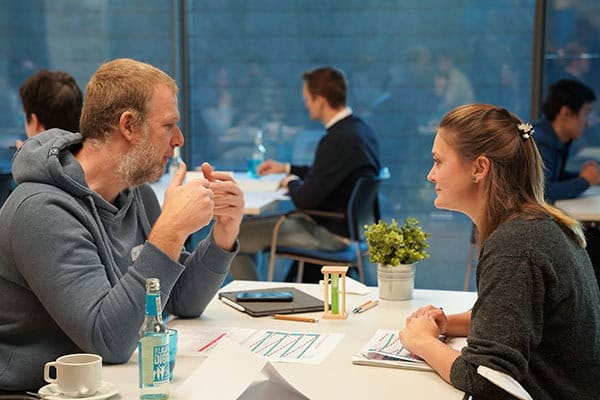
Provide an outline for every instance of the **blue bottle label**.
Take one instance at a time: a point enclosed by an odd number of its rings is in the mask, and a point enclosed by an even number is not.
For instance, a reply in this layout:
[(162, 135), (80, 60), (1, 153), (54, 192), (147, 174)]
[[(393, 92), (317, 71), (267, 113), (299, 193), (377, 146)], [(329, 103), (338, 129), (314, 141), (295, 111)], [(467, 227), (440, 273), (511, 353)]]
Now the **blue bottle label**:
[(146, 297), (146, 304), (145, 311), (146, 315), (157, 316), (158, 316), (161, 311), (160, 295), (158, 294), (147, 294)]
[(169, 382), (169, 349), (168, 338), (166, 334), (150, 334), (139, 339), (138, 350), (139, 355), (140, 375), (139, 379), (140, 388), (160, 386)]
[(153, 368), (154, 376), (153, 380), (155, 385), (164, 383), (169, 381), (169, 345), (163, 345), (161, 346), (155, 346), (153, 350), (154, 350), (153, 359)]

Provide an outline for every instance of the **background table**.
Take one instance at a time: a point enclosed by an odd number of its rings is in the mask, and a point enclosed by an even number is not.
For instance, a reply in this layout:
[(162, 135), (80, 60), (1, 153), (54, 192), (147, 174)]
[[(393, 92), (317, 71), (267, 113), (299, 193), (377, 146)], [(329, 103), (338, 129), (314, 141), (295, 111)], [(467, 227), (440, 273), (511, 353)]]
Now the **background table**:
[[(234, 172), (234, 178), (239, 184), (244, 194), (245, 206), (244, 213), (251, 216), (260, 215), (269, 210), (277, 208), (277, 203), (282, 200), (288, 200), (284, 190), (278, 188), (278, 183), (283, 175), (279, 174), (271, 175), (257, 179), (250, 179), (245, 172)], [(170, 182), (169, 174), (165, 174), (160, 180), (151, 184), (161, 206), (164, 199), (165, 192)], [(189, 171), (186, 176), (186, 180), (201, 177), (201, 173), (196, 171)]]
[(585, 191), (580, 197), (572, 199), (555, 201), (555, 206), (559, 208), (572, 217), (582, 222), (600, 222), (600, 187), (596, 186), (592, 186)]
[[(268, 317), (254, 318), (234, 309), (215, 298), (209, 305), (201, 318), (188, 320), (176, 319), (168, 324), (173, 327), (196, 326), (219, 328), (233, 327), (263, 329), (273, 328), (291, 331), (341, 333), (345, 336), (321, 365), (292, 364), (278, 363), (278, 367), (290, 382), (310, 399), (369, 399), (375, 397), (379, 400), (404, 398), (409, 399), (462, 399), (464, 394), (445, 382), (434, 372), (352, 365), (351, 356), (362, 348), (379, 328), (390, 329), (401, 329), (407, 316), (419, 306), (430, 304), (443, 307), (447, 313), (461, 312), (471, 308), (477, 296), (472, 292), (436, 291), (432, 290), (415, 290), (414, 297), (411, 301), (394, 302), (381, 300), (378, 306), (361, 314), (350, 314), (347, 320), (321, 320), (316, 324), (275, 320)], [(133, 356), (129, 363), (122, 365), (103, 366), (104, 379), (119, 386), (121, 399), (136, 399), (138, 378), (137, 358)], [(173, 381), (171, 385), (172, 399), (194, 399), (192, 392), (183, 397), (176, 395), (175, 391), (206, 358), (178, 356)], [(222, 289), (226, 291), (288, 286), (294, 286), (322, 299), (323, 287), (315, 284), (296, 284), (273, 282), (234, 281)], [(347, 309), (351, 310), (368, 299), (377, 297), (377, 288), (371, 288), (372, 294), (365, 296), (347, 294)], [(320, 317), (321, 313), (309, 313), (304, 315)], [(235, 363), (233, 359), (231, 373), (235, 375)], [(222, 381), (226, 384), (227, 376)]]

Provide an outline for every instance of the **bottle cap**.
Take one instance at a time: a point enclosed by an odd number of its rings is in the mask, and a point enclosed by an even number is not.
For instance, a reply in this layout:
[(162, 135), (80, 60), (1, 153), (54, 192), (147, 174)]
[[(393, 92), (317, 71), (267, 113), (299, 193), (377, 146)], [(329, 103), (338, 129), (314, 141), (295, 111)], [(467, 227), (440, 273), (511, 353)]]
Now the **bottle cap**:
[(260, 144), (262, 143), (263, 135), (263, 131), (259, 129), (259, 130), (256, 131), (255, 140), (255, 144)]
[(160, 290), (160, 282), (158, 278), (148, 278), (146, 281), (146, 288), (147, 292), (149, 290), (157, 291)]

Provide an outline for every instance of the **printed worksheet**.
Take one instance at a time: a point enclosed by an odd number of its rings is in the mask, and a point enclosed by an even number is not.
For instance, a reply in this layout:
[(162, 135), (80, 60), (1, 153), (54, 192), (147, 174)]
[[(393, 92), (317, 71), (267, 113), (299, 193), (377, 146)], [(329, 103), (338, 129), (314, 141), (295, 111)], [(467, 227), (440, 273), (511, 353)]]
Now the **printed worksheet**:
[(343, 337), (343, 334), (335, 333), (314, 333), (292, 332), (280, 330), (261, 330), (245, 343), (252, 353), (256, 354), (272, 362), (287, 362), (311, 364), (320, 364), (333, 350)]
[(258, 331), (256, 329), (236, 328), (207, 328), (185, 327), (178, 327), (179, 334), (178, 345), (178, 355), (206, 357), (219, 342), (226, 336), (230, 339), (239, 344), (243, 343), (250, 337)]
[[(402, 344), (399, 338), (399, 331), (395, 330), (379, 329), (363, 349), (361, 352), (364, 357), (370, 360), (400, 361), (413, 363), (424, 368), (428, 367), (424, 361), (410, 353)], [(444, 336), (440, 336), (440, 341), (444, 342), (454, 349), (459, 350), (466, 345), (466, 338), (453, 338)]]
[(400, 341), (399, 336), (399, 331), (379, 329), (371, 339), (366, 347), (363, 351), (364, 356), (370, 359), (381, 359), (388, 358), (392, 359), (416, 362), (423, 362), (414, 356), (407, 350), (404, 347)]

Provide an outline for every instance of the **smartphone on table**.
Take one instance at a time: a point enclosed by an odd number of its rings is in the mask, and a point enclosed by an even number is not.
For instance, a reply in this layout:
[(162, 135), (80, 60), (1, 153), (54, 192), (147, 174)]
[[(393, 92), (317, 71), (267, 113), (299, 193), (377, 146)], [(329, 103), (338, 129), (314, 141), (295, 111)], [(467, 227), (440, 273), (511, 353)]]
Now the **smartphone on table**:
[(236, 301), (243, 302), (292, 302), (294, 297), (292, 292), (286, 291), (264, 292), (258, 292), (241, 292), (236, 295)]

